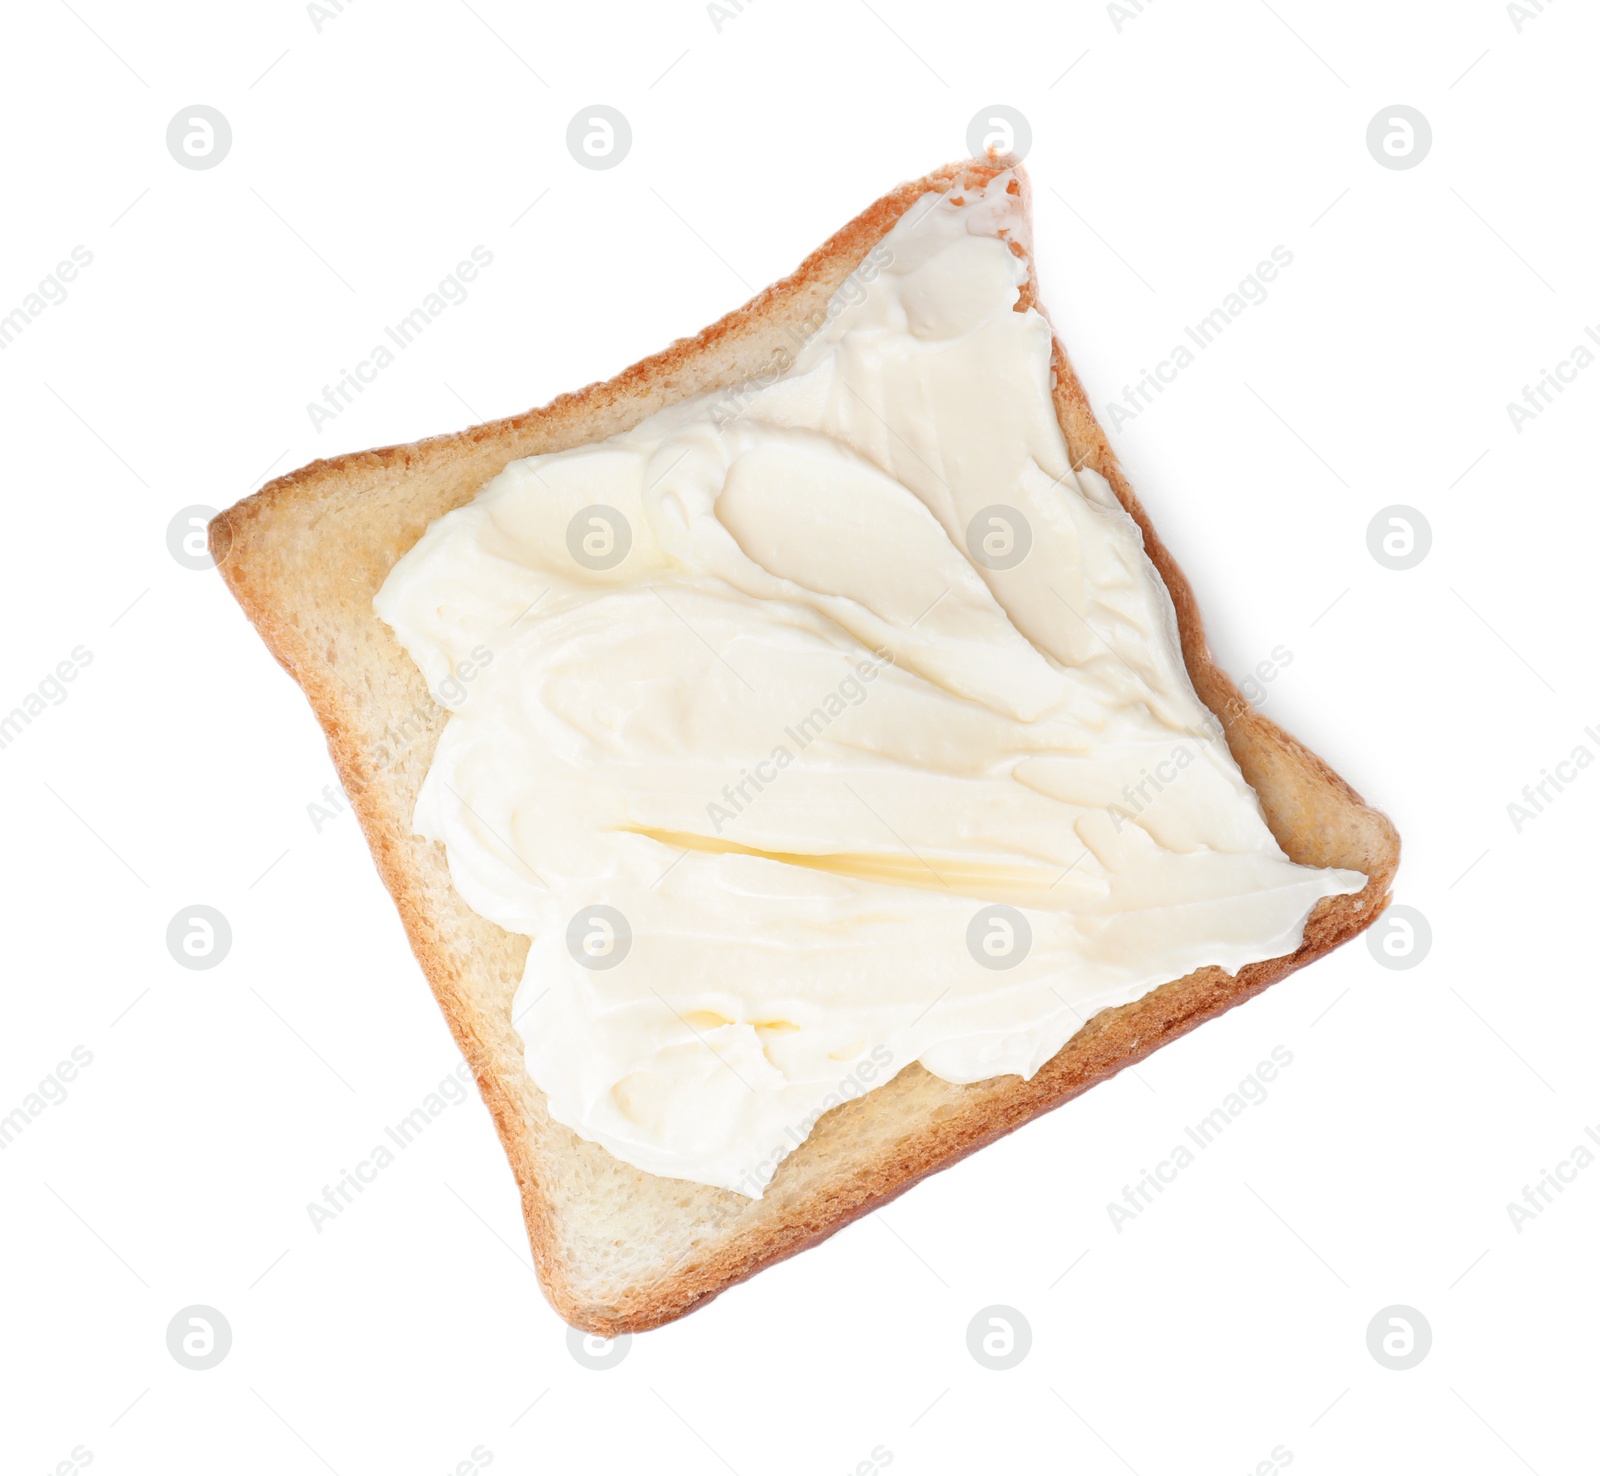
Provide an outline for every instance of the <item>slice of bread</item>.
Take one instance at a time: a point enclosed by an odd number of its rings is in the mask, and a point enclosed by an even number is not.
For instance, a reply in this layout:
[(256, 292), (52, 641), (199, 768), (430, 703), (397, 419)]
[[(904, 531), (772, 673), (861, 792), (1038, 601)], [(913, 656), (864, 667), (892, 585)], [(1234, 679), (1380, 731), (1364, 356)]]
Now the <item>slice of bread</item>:
[[(1056, 407), (1074, 462), (1104, 474), (1137, 524), (1175, 605), (1185, 661), (1197, 692), (1216, 715), (1283, 851), (1305, 865), (1358, 869), (1370, 878), (1362, 893), (1320, 901), (1294, 954), (1246, 966), (1235, 976), (1207, 967), (1091, 1019), (1031, 1081), (1009, 1076), (959, 1087), (912, 1066), (881, 1087), (830, 1111), (782, 1165), (762, 1199), (637, 1171), (552, 1120), (526, 1070), (510, 1012), (529, 944), (470, 911), (452, 886), (442, 848), (411, 833), (413, 806), (446, 715), (371, 604), (378, 586), (434, 519), (469, 500), (512, 459), (607, 438), (682, 398), (743, 383), (781, 368), (797, 336), (819, 325), (832, 292), (922, 193), (982, 186), (1002, 166), (966, 160), (894, 189), (845, 226), (790, 275), (701, 333), (548, 407), (444, 437), (316, 462), (271, 483), (212, 521), (211, 550), (227, 583), (273, 653), (306, 692), (420, 963), (488, 1104), (518, 1181), (537, 1273), (555, 1309), (572, 1325), (606, 1336), (651, 1328), (680, 1316), (764, 1267), (814, 1244), (938, 1170), (1110, 1076), (1365, 929), (1385, 906), (1399, 854), (1396, 830), (1309, 750), (1255, 710), (1211, 659), (1192, 591), (1129, 486), (1058, 341), (1054, 347)], [(1038, 305), (1032, 263), (1023, 302)]]

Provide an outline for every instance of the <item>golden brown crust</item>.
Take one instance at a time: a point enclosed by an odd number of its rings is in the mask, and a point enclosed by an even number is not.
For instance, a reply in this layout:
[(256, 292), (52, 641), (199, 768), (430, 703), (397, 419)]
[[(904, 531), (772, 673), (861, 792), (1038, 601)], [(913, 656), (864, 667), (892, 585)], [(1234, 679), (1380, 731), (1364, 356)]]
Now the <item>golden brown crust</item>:
[[(1386, 904), (1399, 853), (1395, 829), (1316, 756), (1249, 705), (1211, 658), (1193, 593), (1124, 477), (1059, 341), (1055, 342), (1056, 408), (1075, 464), (1101, 472), (1143, 532), (1147, 550), (1173, 597), (1188, 673), (1214, 713), (1281, 846), (1295, 861), (1365, 871), (1369, 885), (1358, 895), (1321, 901), (1295, 954), (1247, 966), (1235, 977), (1209, 967), (1093, 1018), (1030, 1082), (1012, 1076), (955, 1088), (914, 1066), (866, 1096), (832, 1110), (782, 1166), (762, 1202), (630, 1171), (550, 1120), (523, 1067), (509, 1005), (528, 945), (468, 911), (451, 889), (439, 855), (409, 832), (410, 805), (443, 718), (410, 662), (371, 611), (370, 596), (395, 561), (439, 514), (466, 501), (511, 459), (613, 435), (677, 398), (736, 383), (769, 367), (781, 327), (813, 317), (837, 285), (922, 193), (986, 183), (998, 165), (963, 160), (890, 192), (845, 226), (789, 276), (694, 337), (543, 408), (446, 437), (310, 463), (216, 517), (211, 542), (223, 576), (273, 653), (306, 692), (420, 963), (488, 1104), (519, 1184), (536, 1267), (547, 1295), (565, 1320), (599, 1334), (644, 1330), (676, 1318), (765, 1267), (825, 1238), (918, 1182), (1227, 1010), (1367, 927)], [(606, 1240), (580, 1221), (585, 1185), (604, 1183), (606, 1193), (663, 1193), (684, 1215), (683, 1251), (648, 1273), (609, 1279), (591, 1264)], [(1038, 305), (1031, 264), (1024, 304)], [(887, 1132), (889, 1115), (908, 1129)]]

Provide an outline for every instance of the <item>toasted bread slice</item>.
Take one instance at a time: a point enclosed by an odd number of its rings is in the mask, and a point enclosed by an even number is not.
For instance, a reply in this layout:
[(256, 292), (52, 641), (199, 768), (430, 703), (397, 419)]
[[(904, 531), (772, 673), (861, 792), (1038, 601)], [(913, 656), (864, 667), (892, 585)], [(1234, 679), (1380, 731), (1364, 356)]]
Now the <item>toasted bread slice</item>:
[[(637, 1171), (550, 1119), (543, 1096), (526, 1074), (511, 1011), (529, 943), (476, 915), (453, 889), (442, 848), (411, 833), (413, 807), (447, 714), (434, 703), (416, 667), (373, 611), (374, 592), (433, 520), (470, 499), (511, 460), (604, 439), (676, 401), (768, 373), (798, 324), (815, 323), (834, 290), (922, 193), (982, 186), (1002, 165), (966, 160), (894, 189), (845, 226), (790, 275), (714, 325), (617, 375), (525, 414), (434, 439), (316, 462), (271, 483), (213, 520), (210, 544), (224, 578), (274, 654), (306, 692), (422, 967), (490, 1109), (519, 1184), (535, 1265), (549, 1299), (570, 1324), (603, 1335), (644, 1330), (675, 1319), (762, 1268), (814, 1244), (938, 1170), (1119, 1071), (1365, 929), (1386, 905), (1399, 851), (1395, 829), (1310, 751), (1253, 708), (1211, 659), (1192, 591), (1128, 485), (1059, 342), (1054, 347), (1056, 410), (1074, 461), (1104, 474), (1139, 528), (1175, 605), (1186, 665), (1198, 694), (1222, 722), (1230, 748), (1286, 855), (1304, 865), (1358, 869), (1370, 879), (1362, 893), (1319, 901), (1294, 954), (1246, 966), (1235, 976), (1207, 967), (1091, 1019), (1031, 1081), (1011, 1076), (953, 1086), (914, 1064), (883, 1086), (830, 1111), (782, 1165), (762, 1199)], [(1024, 302), (1038, 305), (1031, 264)]]

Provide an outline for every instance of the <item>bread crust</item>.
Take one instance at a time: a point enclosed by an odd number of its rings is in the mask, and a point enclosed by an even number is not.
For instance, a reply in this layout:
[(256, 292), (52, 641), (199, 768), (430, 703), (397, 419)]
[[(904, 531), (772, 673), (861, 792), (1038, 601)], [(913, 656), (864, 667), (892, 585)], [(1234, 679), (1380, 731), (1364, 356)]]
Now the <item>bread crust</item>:
[[(549, 1301), (568, 1323), (603, 1336), (646, 1330), (679, 1317), (764, 1268), (813, 1245), (907, 1189), (1242, 1002), (1368, 927), (1387, 903), (1400, 848), (1395, 828), (1317, 756), (1249, 704), (1211, 656), (1193, 592), (1127, 481), (1058, 339), (1053, 340), (1056, 410), (1075, 464), (1101, 473), (1143, 533), (1146, 549), (1171, 594), (1189, 676), (1222, 728), (1278, 842), (1295, 862), (1365, 871), (1364, 891), (1318, 902), (1295, 953), (1246, 966), (1235, 976), (1207, 967), (1091, 1019), (1030, 1081), (1008, 1076), (957, 1088), (913, 1066), (885, 1085), (828, 1113), (782, 1165), (762, 1201), (633, 1171), (552, 1121), (524, 1069), (510, 1006), (528, 944), (467, 910), (450, 886), (441, 848), (410, 834), (411, 807), (445, 716), (370, 603), (387, 572), (438, 515), (467, 501), (511, 459), (606, 438), (671, 402), (768, 372), (789, 327), (814, 321), (835, 288), (925, 191), (981, 187), (1005, 164), (971, 160), (950, 164), (879, 198), (783, 279), (697, 335), (545, 407), (447, 436), (317, 461), (272, 482), (212, 520), (211, 550), (228, 585), (270, 649), (308, 697), (412, 946), (493, 1117), (518, 1183), (536, 1269)], [(628, 1250), (608, 1234), (605, 1207), (628, 1199), (660, 1199), (657, 1215), (682, 1243), (625, 1273), (607, 1268)], [(1021, 306), (1039, 306), (1032, 259)]]

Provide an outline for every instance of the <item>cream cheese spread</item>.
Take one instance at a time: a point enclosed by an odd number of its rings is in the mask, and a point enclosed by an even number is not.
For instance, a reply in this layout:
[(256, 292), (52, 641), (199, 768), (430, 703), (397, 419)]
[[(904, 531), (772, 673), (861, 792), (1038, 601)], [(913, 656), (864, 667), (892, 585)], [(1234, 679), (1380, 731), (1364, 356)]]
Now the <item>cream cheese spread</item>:
[(1003, 172), (984, 190), (922, 197), (845, 283), (781, 374), (666, 409), (612, 440), (513, 462), (470, 503), (438, 519), (391, 572), (374, 603), (450, 713), (417, 803), (415, 831), (444, 845), (454, 885), (473, 910), (532, 941), (515, 1007), (529, 1071), (556, 1119), (636, 1168), (758, 1195), (827, 1108), (878, 1086), (915, 1061), (953, 1083), (1035, 1072), (1093, 1015), (1207, 964), (1229, 969), (1294, 951), (1317, 900), (1362, 889), (1360, 873), (1300, 867), (1286, 859), (1183, 664), (1171, 601), (1132, 521), (1093, 470), (1073, 470), (1052, 402), (1049, 325), (1017, 302), (1027, 276), (1021, 203)]

